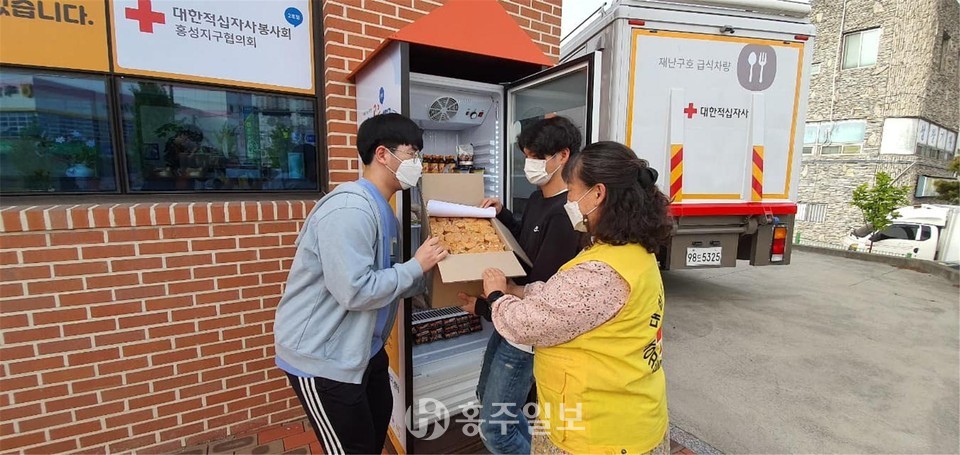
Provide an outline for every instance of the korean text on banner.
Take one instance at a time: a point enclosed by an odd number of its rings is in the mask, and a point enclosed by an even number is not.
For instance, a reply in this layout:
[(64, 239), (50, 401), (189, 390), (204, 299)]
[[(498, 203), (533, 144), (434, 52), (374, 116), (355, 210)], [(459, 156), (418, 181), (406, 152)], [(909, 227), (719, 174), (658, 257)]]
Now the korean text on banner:
[(245, 87), (308, 93), (314, 92), (311, 4), (308, 0), (251, 0), (239, 2), (184, 0), (111, 0), (113, 24), (115, 70), (119, 73), (160, 77), (171, 77), (198, 82), (219, 83)]
[(0, 48), (0, 63), (41, 66), (45, 67), (108, 72), (109, 65), (106, 24), (106, 9), (103, 0), (34, 0), (28, 1), (14, 0), (0, 2), (0, 42), (4, 43)]

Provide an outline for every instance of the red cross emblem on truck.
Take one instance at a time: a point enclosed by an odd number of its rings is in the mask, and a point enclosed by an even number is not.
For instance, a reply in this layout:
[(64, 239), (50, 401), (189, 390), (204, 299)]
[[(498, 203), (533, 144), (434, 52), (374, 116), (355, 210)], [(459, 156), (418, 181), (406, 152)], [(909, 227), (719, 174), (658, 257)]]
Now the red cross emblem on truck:
[(141, 32), (148, 33), (153, 33), (153, 28), (154, 24), (165, 24), (165, 14), (152, 10), (151, 0), (138, 0), (138, 4), (137, 8), (125, 8), (125, 18), (139, 22), (139, 28)]
[(693, 103), (689, 103), (687, 107), (683, 109), (683, 113), (686, 114), (687, 118), (690, 119), (698, 112)]

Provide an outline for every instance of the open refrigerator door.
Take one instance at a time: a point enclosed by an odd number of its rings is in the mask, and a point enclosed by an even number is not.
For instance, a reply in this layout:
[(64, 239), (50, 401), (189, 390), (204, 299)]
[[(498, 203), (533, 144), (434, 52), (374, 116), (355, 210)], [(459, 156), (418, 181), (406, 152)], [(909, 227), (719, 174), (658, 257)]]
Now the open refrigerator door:
[[(483, 196), (503, 198), (502, 122), (503, 90), (502, 86), (414, 73), (410, 73), (410, 116), (424, 131), (424, 174), (483, 174)], [(476, 389), (487, 343), (493, 331), (492, 324), (462, 310), (457, 306), (431, 308), (429, 297), (415, 300), (410, 329), (412, 335), (413, 395), (416, 400), (433, 399), (443, 404), (451, 415), (456, 415), (476, 401)], [(423, 222), (426, 215), (426, 205), (421, 188), (411, 190), (413, 252), (418, 248), (426, 232)], [(410, 421), (414, 433), (437, 420), (437, 414), (414, 404)], [(456, 305), (454, 301), (444, 305)]]
[(509, 86), (506, 93), (507, 154), (504, 182), (506, 195), (505, 204), (519, 220), (525, 210), (527, 199), (538, 187), (529, 183), (524, 172), (525, 155), (518, 145), (516, 139), (523, 129), (548, 116), (563, 116), (570, 120), (580, 131), (582, 139), (581, 146), (594, 141), (598, 118), (595, 114), (600, 97), (595, 94), (600, 85), (596, 78), (601, 54), (599, 50), (519, 81)]

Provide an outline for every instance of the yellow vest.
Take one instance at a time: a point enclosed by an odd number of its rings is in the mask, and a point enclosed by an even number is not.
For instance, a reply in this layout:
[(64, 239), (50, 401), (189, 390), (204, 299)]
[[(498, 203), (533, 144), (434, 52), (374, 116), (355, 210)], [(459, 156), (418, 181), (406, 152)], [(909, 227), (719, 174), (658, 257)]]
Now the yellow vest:
[(614, 246), (598, 244), (582, 252), (559, 270), (566, 270), (584, 262), (599, 261), (611, 266), (631, 286), (627, 302), (612, 319), (568, 342), (555, 346), (535, 348), (534, 374), (537, 385), (541, 424), (540, 431), (548, 431), (549, 439), (558, 447), (572, 454), (642, 454), (650, 451), (662, 442), (668, 426), (665, 378), (661, 365), (664, 292), (656, 257), (639, 245)]

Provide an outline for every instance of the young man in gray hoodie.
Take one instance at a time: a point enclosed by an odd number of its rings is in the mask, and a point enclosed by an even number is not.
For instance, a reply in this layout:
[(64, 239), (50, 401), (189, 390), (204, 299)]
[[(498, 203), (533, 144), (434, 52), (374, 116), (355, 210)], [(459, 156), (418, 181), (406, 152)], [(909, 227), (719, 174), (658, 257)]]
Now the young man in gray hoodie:
[(391, 260), (391, 249), (397, 237), (398, 222), (387, 200), (397, 192), (417, 185), (421, 172), (422, 130), (411, 120), (398, 114), (382, 114), (364, 121), (358, 130), (357, 147), (365, 168), (363, 179), (341, 185), (320, 201), (308, 216), (297, 240), (297, 248), (284, 293), (278, 307), (275, 325), (276, 363), (287, 375), (310, 420), (326, 454), (357, 453), (381, 453), (393, 405), (388, 373), (389, 360), (383, 346), (394, 324), (398, 300), (424, 292), (424, 275), (448, 254), (436, 238), (428, 239), (408, 262), (394, 264)]

